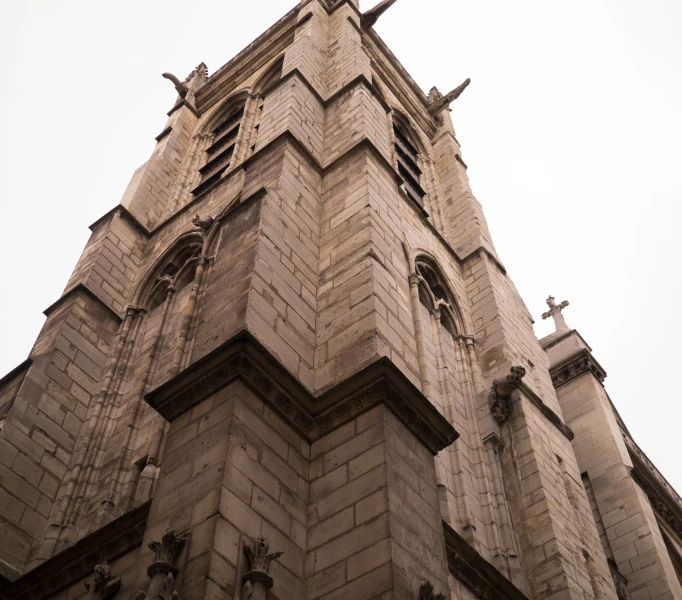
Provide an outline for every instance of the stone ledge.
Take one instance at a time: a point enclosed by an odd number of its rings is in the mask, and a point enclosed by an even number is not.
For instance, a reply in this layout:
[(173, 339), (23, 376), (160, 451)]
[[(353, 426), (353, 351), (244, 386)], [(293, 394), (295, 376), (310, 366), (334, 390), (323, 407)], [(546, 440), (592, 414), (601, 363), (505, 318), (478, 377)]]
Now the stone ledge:
[(0, 378), (0, 389), (16, 376), (29, 369), (33, 362), (33, 358), (28, 358)]
[(78, 283), (67, 291), (57, 300), (43, 311), (43, 314), (47, 317), (65, 302), (73, 296), (80, 292), (89, 296), (95, 300), (110, 312), (117, 320), (122, 321), (123, 317), (94, 292), (87, 287), (84, 283)]
[(92, 575), (94, 567), (105, 560), (109, 562), (133, 549), (141, 544), (146, 527), (151, 501), (125, 514), (82, 539), (11, 583), (0, 578), (0, 600), (41, 600), (58, 592), (67, 586)]
[(139, 222), (135, 216), (126, 209), (123, 205), (119, 204), (106, 213), (89, 226), (89, 229), (94, 232), (97, 228), (103, 224), (105, 220), (113, 216), (114, 214), (119, 213), (123, 218), (127, 220), (144, 235), (148, 238), (152, 232)]
[(451, 574), (471, 591), (479, 600), (528, 600), (527, 596), (507, 579), (491, 564), (480, 555), (471, 545), (446, 523), (443, 522), (444, 535), (448, 568)]
[(459, 436), (454, 428), (389, 359), (381, 358), (318, 397), (311, 395), (249, 332), (242, 332), (165, 384), (148, 394), (144, 399), (167, 420), (173, 420), (232, 381), (241, 380), (270, 405), (305, 438), (311, 442), (383, 402), (425, 445), (433, 454), (450, 445)]
[(563, 422), (560, 416), (556, 413), (544, 402), (540, 396), (536, 393), (526, 384), (522, 382), (520, 386), (520, 389), (524, 394), (543, 414), (569, 441), (573, 440), (575, 436), (571, 428)]

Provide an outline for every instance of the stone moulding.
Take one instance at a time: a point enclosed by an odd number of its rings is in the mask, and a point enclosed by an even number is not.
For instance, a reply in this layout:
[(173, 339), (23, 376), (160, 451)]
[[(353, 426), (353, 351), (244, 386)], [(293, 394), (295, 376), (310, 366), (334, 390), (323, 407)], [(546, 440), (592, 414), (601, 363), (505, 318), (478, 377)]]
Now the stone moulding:
[(545, 416), (569, 441), (573, 440), (575, 435), (571, 428), (563, 422), (561, 418), (548, 406), (544, 402), (541, 397), (536, 394), (528, 385), (522, 382), (519, 389)]
[(603, 384), (606, 377), (606, 372), (587, 349), (582, 349), (563, 360), (550, 367), (550, 373), (554, 387), (557, 388), (564, 384), (585, 373), (590, 372)]
[(646, 494), (654, 510), (661, 520), (666, 522), (675, 533), (682, 538), (682, 499), (639, 447), (627, 434), (623, 433), (623, 437), (634, 467), (632, 476)]
[(80, 580), (89, 578), (97, 566), (105, 560), (110, 563), (116, 558), (141, 545), (147, 522), (151, 502), (147, 502), (85, 537), (21, 577), (12, 583), (0, 580), (0, 599), (25, 600), (41, 600), (55, 594), (64, 588)]
[(434, 455), (458, 438), (458, 433), (428, 400), (388, 359), (382, 358), (316, 398), (302, 387), (257, 340), (247, 332), (239, 334), (168, 382), (147, 395), (144, 399), (170, 422), (209, 396), (238, 379), (246, 384), (307, 439), (312, 441), (374, 407), (383, 403), (419, 438)]
[(447, 562), (450, 573), (473, 593), (479, 600), (528, 600), (527, 596), (502, 575), (499, 571), (479, 554), (471, 545), (446, 523), (443, 523)]

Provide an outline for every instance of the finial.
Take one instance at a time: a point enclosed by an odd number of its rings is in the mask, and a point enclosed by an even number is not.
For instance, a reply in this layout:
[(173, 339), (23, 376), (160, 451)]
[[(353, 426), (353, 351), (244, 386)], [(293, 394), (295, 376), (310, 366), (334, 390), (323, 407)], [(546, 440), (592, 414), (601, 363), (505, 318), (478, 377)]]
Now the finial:
[(361, 24), (363, 28), (367, 29), (373, 26), (378, 20), (380, 16), (398, 0), (383, 0), (373, 8), (361, 15)]
[(565, 321), (562, 314), (562, 310), (568, 306), (569, 306), (569, 302), (565, 300), (558, 305), (555, 302), (555, 298), (550, 295), (546, 301), (547, 304), (550, 310), (542, 314), (542, 319), (544, 320), (550, 317), (554, 318), (556, 332), (570, 331), (570, 330)]
[(431, 101), (427, 108), (430, 114), (434, 117), (438, 116), (442, 110), (449, 106), (450, 103), (457, 99), (471, 82), (471, 79), (467, 78), (462, 84), (444, 96), (439, 93), (429, 97)]

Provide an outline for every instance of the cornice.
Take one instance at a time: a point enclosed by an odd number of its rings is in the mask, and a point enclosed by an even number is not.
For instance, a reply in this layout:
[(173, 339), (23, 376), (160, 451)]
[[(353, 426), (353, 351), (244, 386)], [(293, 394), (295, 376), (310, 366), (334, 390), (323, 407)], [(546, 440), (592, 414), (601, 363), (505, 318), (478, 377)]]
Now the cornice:
[(230, 79), (239, 73), (246, 72), (253, 73), (266, 64), (293, 41), (297, 18), (301, 6), (298, 5), (290, 11), (214, 73), (196, 93), (196, 106), (199, 113), (203, 113), (228, 92)]
[(472, 592), (474, 596), (480, 600), (528, 600), (527, 596), (512, 583), (496, 568), (481, 556), (471, 545), (444, 521), (443, 528), (448, 568), (451, 574)]
[(147, 522), (151, 500), (118, 518), (87, 536), (27, 573), (9, 585), (5, 584), (0, 591), (0, 598), (19, 600), (41, 600), (52, 596), (64, 588), (91, 575), (95, 566), (101, 563), (105, 560), (109, 562), (141, 545)]
[(427, 135), (430, 139), (437, 133), (436, 120), (426, 111), (427, 101), (425, 94), (414, 81), (383, 41), (374, 30), (370, 29), (363, 33), (363, 44), (370, 58), (371, 63), (379, 76), (391, 91), (405, 107), (412, 116), (417, 119), (418, 125)]
[(240, 380), (250, 387), (260, 398), (271, 406), (304, 437), (311, 442), (379, 404), (385, 404), (434, 455), (458, 438), (458, 433), (438, 411), (389, 359), (381, 358), (321, 395), (316, 397), (308, 391), (248, 332), (242, 332), (165, 384), (148, 394), (144, 399), (167, 420), (171, 421), (233, 381)]
[(632, 475), (646, 494), (654, 510), (661, 519), (666, 522), (682, 542), (682, 499), (671, 485), (629, 435), (623, 433), (623, 437), (634, 467)]
[(606, 372), (587, 349), (583, 348), (551, 366), (549, 370), (555, 389), (584, 374), (590, 372), (602, 385), (606, 377)]

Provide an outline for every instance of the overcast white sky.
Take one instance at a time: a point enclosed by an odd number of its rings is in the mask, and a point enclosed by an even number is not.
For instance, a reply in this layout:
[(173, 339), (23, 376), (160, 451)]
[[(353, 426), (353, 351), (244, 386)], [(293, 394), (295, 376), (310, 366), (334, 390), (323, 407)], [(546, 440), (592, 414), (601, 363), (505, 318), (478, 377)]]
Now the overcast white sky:
[[(682, 161), (682, 4), (677, 0), (577, 0), (569, 3), (543, 0), (401, 0), (381, 18), (376, 29), (425, 91), (435, 84), (445, 93), (469, 76), (473, 83), (453, 106), (453, 117), (474, 191), (484, 207), (498, 252), (535, 319), (538, 337), (551, 333), (552, 325), (540, 319), (548, 293), (572, 303), (564, 313), (569, 326), (579, 329), (608, 373), (607, 390), (637, 441), (678, 491), (682, 492), (679, 440), (682, 434), (681, 295), (682, 254), (680, 165)], [(106, 3), (89, 0), (0, 0), (0, 355), (0, 376), (25, 359), (45, 319), (41, 312), (60, 295), (89, 235), (87, 226), (117, 204), (135, 168), (147, 159), (177, 94), (160, 75), (169, 70), (182, 79), (202, 60), (212, 73), (297, 3), (293, 0), (193, 0), (120, 0)]]

